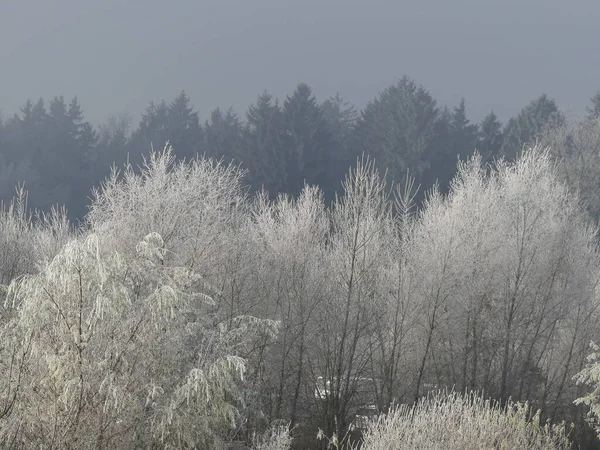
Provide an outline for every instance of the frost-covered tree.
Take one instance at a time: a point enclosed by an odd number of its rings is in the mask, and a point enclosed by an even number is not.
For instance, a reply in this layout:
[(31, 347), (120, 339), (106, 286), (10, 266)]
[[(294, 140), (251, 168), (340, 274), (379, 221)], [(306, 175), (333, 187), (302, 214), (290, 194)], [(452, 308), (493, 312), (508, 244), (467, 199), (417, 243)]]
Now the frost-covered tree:
[(331, 211), (331, 235), (328, 241), (328, 269), (329, 289), (327, 301), (323, 303), (317, 324), (319, 334), (322, 338), (314, 365), (324, 385), (320, 395), (323, 401), (319, 404), (327, 434), (339, 428), (345, 430), (356, 413), (356, 408), (363, 405), (357, 404), (357, 392), (361, 384), (374, 385), (375, 381), (370, 374), (371, 356), (368, 338), (375, 333), (375, 319), (381, 311), (379, 304), (382, 294), (382, 279), (384, 274), (381, 270), (386, 251), (387, 239), (390, 238), (391, 205), (389, 201), (389, 189), (372, 161), (365, 158), (358, 161), (355, 169), (350, 171), (344, 183), (344, 196), (336, 198)]
[(164, 265), (165, 249), (162, 236), (151, 232), (137, 244), (135, 257), (129, 258), (106, 250), (101, 239), (93, 234), (70, 242), (39, 274), (19, 278), (11, 283), (6, 300), (14, 316), (4, 331), (1, 379), (4, 405), (11, 405), (0, 421), (0, 438), (3, 444), (27, 448), (51, 447), (68, 448), (147, 448), (159, 445), (164, 448), (221, 448), (234, 433), (243, 399), (243, 381), (247, 363), (242, 356), (253, 341), (253, 335), (275, 332), (275, 322), (240, 316), (228, 323), (214, 324), (214, 301), (204, 279), (189, 268)]
[(369, 334), (368, 342), (370, 357), (371, 377), (378, 382), (374, 383), (376, 405), (379, 410), (384, 410), (395, 402), (405, 401), (410, 394), (410, 379), (416, 362), (412, 352), (419, 336), (415, 331), (416, 321), (418, 317), (414, 292), (416, 275), (412, 269), (412, 244), (416, 212), (414, 201), (417, 191), (414, 185), (414, 179), (408, 178), (403, 188), (396, 187), (392, 220), (385, 221), (385, 245), (379, 261), (380, 274), (377, 301), (373, 306), (375, 311), (373, 332)]
[(241, 186), (242, 170), (235, 166), (221, 164), (209, 159), (195, 159), (185, 163), (176, 161), (170, 148), (166, 147), (163, 152), (152, 152), (138, 173), (130, 166), (126, 166), (122, 173), (115, 169), (112, 173), (94, 193), (87, 220), (90, 229), (101, 236), (106, 236), (106, 245), (126, 255), (135, 255), (135, 243), (151, 232), (156, 232), (163, 237), (165, 248), (165, 265), (175, 264), (199, 271), (216, 286), (223, 290), (230, 275), (225, 269), (240, 240), (236, 238), (244, 221), (247, 210), (246, 196)]
[(578, 384), (584, 384), (591, 388), (591, 392), (588, 392), (576, 399), (574, 403), (586, 405), (589, 409), (588, 416), (588, 421), (600, 436), (600, 353), (597, 353), (600, 349), (597, 344), (591, 342), (592, 353), (588, 355), (586, 363), (582, 370), (575, 375), (574, 378)]
[[(427, 204), (416, 226), (414, 241), (417, 250), (412, 264), (416, 273), (421, 274), (418, 289), (424, 327), (423, 373), (429, 383), (482, 389), (500, 398), (532, 399), (549, 408), (546, 412), (552, 416), (565, 414), (569, 398), (574, 394), (569, 378), (576, 371), (587, 341), (594, 332), (597, 303), (594, 288), (597, 282), (598, 264), (593, 230), (589, 228), (575, 195), (559, 180), (557, 170), (548, 152), (534, 147), (512, 164), (502, 162), (494, 169), (482, 166), (479, 156), (461, 165), (447, 199), (434, 194)], [(416, 374), (418, 390), (420, 374)]]
[(4, 443), (18, 442), (21, 447), (57, 446), (62, 448), (119, 447), (214, 448), (234, 440), (246, 439), (251, 416), (263, 406), (255, 403), (255, 377), (267, 343), (273, 340), (276, 322), (251, 316), (252, 305), (260, 299), (252, 274), (252, 242), (244, 238), (246, 199), (239, 182), (241, 170), (203, 159), (176, 165), (170, 149), (160, 153), (152, 152), (139, 174), (128, 165), (121, 175), (116, 169), (96, 192), (87, 219), (88, 229), (60, 249), (70, 228), (61, 226), (60, 215), (42, 216), (39, 221), (49, 232), (33, 234), (37, 266), (31, 275), (18, 278), (11, 283), (2, 317), (2, 385), (0, 389), (3, 417), (0, 429)]
[(306, 186), (297, 201), (284, 195), (271, 204), (264, 195), (258, 199), (253, 216), (253, 237), (259, 254), (258, 265), (264, 276), (261, 290), (264, 294), (264, 311), (271, 317), (281, 321), (281, 326), (277, 343), (271, 350), (270, 360), (272, 369), (266, 373), (267, 382), (276, 394), (269, 407), (270, 419), (289, 419), (293, 427), (301, 418), (305, 418), (313, 401), (315, 377), (310, 363), (314, 358), (315, 347), (319, 345), (315, 325), (328, 292), (328, 285), (323, 262), (326, 257), (325, 240), (329, 232), (329, 218), (323, 202), (323, 194), (318, 188)]

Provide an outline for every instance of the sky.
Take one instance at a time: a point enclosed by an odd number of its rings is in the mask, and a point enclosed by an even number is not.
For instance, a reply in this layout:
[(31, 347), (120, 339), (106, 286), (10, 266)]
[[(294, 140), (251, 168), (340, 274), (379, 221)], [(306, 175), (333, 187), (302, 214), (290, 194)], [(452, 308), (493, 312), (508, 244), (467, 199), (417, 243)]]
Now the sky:
[(568, 115), (582, 113), (594, 93), (600, 89), (600, 3), (596, 0), (329, 0), (26, 0), (16, 1), (0, 0), (0, 110), (4, 117), (18, 111), (26, 100), (64, 95), (67, 101), (76, 94), (88, 120), (98, 125), (112, 114), (130, 113), (136, 122), (150, 101), (171, 100), (184, 89), (203, 121), (215, 107), (232, 107), (242, 115), (264, 89), (282, 100), (301, 82), (308, 83), (319, 101), (337, 93), (360, 108), (405, 74), (429, 90), (441, 105), (456, 106), (464, 96), (469, 117), (477, 122), (492, 108), (504, 122), (541, 93), (548, 93)]

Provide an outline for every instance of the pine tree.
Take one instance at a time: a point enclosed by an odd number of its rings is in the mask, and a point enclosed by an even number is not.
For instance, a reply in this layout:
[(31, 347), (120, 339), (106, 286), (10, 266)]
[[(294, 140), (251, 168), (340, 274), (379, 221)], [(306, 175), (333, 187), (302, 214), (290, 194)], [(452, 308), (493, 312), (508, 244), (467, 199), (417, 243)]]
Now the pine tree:
[(323, 112), (323, 117), (326, 122), (332, 134), (331, 157), (331, 169), (328, 176), (329, 177), (328, 184), (332, 192), (341, 192), (342, 182), (349, 168), (355, 164), (359, 155), (355, 154), (352, 148), (352, 143), (354, 127), (359, 117), (359, 114), (355, 107), (345, 100), (337, 92), (336, 95), (328, 99), (322, 103), (321, 108)]
[(169, 138), (168, 127), (168, 106), (164, 100), (157, 104), (151, 102), (145, 111), (137, 128), (132, 135), (130, 146), (131, 148), (130, 162), (135, 166), (141, 163), (142, 159), (142, 155), (146, 155), (152, 146), (155, 150), (162, 149)]
[(450, 125), (450, 129), (453, 136), (454, 143), (457, 153), (463, 155), (467, 154), (470, 155), (474, 150), (477, 142), (478, 126), (477, 124), (471, 124), (466, 115), (466, 109), (464, 97), (460, 102), (459, 106), (454, 108)]
[(190, 105), (190, 99), (183, 90), (169, 105), (167, 113), (168, 129), (168, 139), (176, 155), (180, 158), (184, 158), (189, 159), (194, 157), (199, 153), (202, 140), (202, 130), (199, 121), (198, 114)]
[(246, 150), (244, 164), (249, 170), (249, 182), (257, 190), (264, 188), (273, 199), (279, 192), (285, 192), (286, 176), (284, 145), (284, 135), (282, 111), (277, 101), (273, 101), (272, 96), (266, 91), (258, 97), (256, 104), (251, 104), (246, 114), (247, 124), (245, 131)]
[(591, 103), (592, 103), (591, 107), (587, 107), (588, 117), (591, 118), (596, 118), (600, 117), (600, 91), (597, 91), (595, 95), (591, 98)]
[(479, 128), (478, 141), (477, 147), (485, 162), (489, 162), (499, 156), (503, 141), (502, 125), (493, 111), (486, 115), (480, 124)]
[(292, 95), (286, 98), (283, 108), (283, 117), (285, 128), (285, 137), (284, 135), (286, 166), (286, 177), (287, 181), (286, 192), (295, 196), (299, 194), (305, 183), (320, 185), (324, 191), (331, 191), (328, 182), (328, 172), (331, 167), (331, 155), (329, 151), (332, 141), (331, 133), (324, 118), (323, 113), (311, 91), (310, 87), (304, 83), (300, 83)]
[(504, 130), (504, 140), (501, 153), (510, 160), (514, 160), (518, 154), (522, 151), (524, 145), (534, 143), (541, 135), (547, 127), (557, 126), (564, 123), (564, 117), (557, 107), (556, 102), (545, 94), (543, 94), (523, 108), (516, 118), (514, 117), (509, 120)]
[(207, 156), (212, 157), (219, 160), (223, 159), (228, 162), (243, 163), (243, 126), (238, 116), (231, 107), (224, 114), (219, 107), (212, 112), (210, 121), (205, 121), (203, 136), (204, 134), (204, 150)]
[[(459, 158), (463, 159), (473, 153), (477, 144), (478, 125), (471, 124), (466, 115), (466, 109), (465, 100), (461, 99), (459, 106), (455, 107), (451, 113), (447, 110), (441, 115), (436, 123), (436, 135), (438, 138), (437, 145), (433, 147), (438, 150), (430, 159), (430, 175), (438, 183), (441, 190), (445, 192), (456, 172), (457, 165)], [(440, 137), (447, 139), (445, 146)]]
[(374, 157), (382, 172), (387, 171), (389, 177), (397, 183), (403, 183), (408, 170), (420, 183), (429, 167), (429, 157), (437, 140), (436, 123), (441, 113), (435, 101), (426, 89), (405, 76), (396, 84), (387, 88), (363, 110), (356, 127), (355, 152), (359, 154), (364, 152)]

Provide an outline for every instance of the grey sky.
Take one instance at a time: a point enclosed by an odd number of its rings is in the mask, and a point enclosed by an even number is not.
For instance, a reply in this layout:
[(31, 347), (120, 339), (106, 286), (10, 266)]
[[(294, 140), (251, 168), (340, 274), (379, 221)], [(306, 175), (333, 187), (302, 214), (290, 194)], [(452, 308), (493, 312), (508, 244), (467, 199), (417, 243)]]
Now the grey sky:
[(478, 119), (493, 107), (503, 121), (544, 91), (556, 99), (560, 106), (573, 114), (582, 111), (595, 91), (600, 89), (600, 3), (596, 0), (429, 0), (414, 1), (388, 0), (95, 0), (0, 0), (0, 108), (5, 116), (14, 112), (29, 98), (78, 95), (88, 120), (98, 124), (112, 113), (129, 112), (137, 119), (150, 100), (171, 99), (184, 88), (203, 119), (216, 107), (233, 106), (241, 115), (264, 89), (281, 98), (292, 91), (298, 82), (307, 82), (320, 100), (337, 92), (360, 107), (404, 74), (425, 86), (441, 104), (456, 105), (464, 95), (470, 117)]

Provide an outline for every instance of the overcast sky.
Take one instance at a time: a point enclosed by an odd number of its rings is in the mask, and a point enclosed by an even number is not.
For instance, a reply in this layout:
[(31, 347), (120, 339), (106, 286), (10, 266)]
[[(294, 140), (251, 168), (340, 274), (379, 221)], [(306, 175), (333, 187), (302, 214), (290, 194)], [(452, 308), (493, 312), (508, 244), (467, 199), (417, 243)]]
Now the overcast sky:
[(361, 0), (18, 0), (0, 0), (0, 108), (5, 116), (18, 110), (28, 98), (78, 95), (87, 118), (97, 125), (111, 113), (129, 112), (136, 120), (151, 100), (171, 99), (184, 88), (204, 120), (213, 108), (232, 106), (242, 114), (264, 89), (283, 99), (301, 81), (309, 84), (320, 101), (338, 91), (345, 98), (360, 107), (405, 74), (426, 87), (440, 103), (454, 106), (465, 96), (469, 116), (477, 120), (493, 107), (503, 121), (544, 91), (556, 99), (560, 107), (573, 114), (584, 110), (590, 98), (600, 87), (600, 1), (596, 0)]

